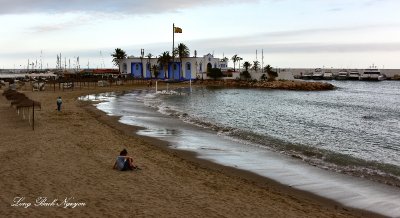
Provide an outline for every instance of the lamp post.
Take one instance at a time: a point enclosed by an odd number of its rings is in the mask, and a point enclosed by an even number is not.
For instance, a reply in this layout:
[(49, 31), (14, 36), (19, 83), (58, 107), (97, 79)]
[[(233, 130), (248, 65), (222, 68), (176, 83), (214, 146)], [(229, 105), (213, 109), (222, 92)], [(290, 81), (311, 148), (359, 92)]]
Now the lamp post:
[(143, 67), (144, 69), (143, 64), (144, 50), (145, 49), (141, 49), (141, 56), (140, 56), (142, 67), (141, 65), (141, 69), (142, 73), (141, 71), (142, 78), (144, 78), (144, 74), (143, 71), (144, 73)]
[(197, 59), (195, 63), (196, 74), (196, 78), (197, 80), (199, 75), (198, 74), (198, 64)]
[[(202, 76), (202, 82), (203, 80), (203, 71), (201, 69), (201, 72), (200, 72)], [(200, 62), (200, 66), (202, 69), (202, 62)]]

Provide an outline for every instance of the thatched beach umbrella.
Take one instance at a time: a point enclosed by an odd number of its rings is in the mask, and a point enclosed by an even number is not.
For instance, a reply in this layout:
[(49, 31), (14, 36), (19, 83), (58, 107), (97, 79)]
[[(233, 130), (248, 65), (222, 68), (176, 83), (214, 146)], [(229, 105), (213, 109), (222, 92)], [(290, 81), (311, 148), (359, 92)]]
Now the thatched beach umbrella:
[(41, 103), (39, 102), (28, 99), (24, 99), (26, 100), (23, 100), (16, 104), (16, 108), (18, 109), (23, 108), (27, 108), (34, 107), (41, 108)]
[(6, 93), (3, 93), (4, 95), (7, 99), (8, 100), (13, 100), (23, 98), (25, 97), (26, 98), (25, 94), (24, 94), (17, 92), (10, 92)]

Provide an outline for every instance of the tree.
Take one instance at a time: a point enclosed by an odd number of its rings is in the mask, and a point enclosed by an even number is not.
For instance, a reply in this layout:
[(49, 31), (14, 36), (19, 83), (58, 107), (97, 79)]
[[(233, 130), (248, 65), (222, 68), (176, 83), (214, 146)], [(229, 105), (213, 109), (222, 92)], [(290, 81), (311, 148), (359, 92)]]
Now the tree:
[(157, 65), (154, 64), (152, 67), (155, 78), (157, 79), (159, 75), (159, 70), (157, 69), (159, 69)]
[(239, 73), (240, 71), (240, 61), (244, 60), (243, 59), (242, 57), (238, 57), (239, 65)]
[(230, 59), (233, 61), (234, 65), (234, 71), (236, 71), (235, 68), (236, 62), (239, 61), (240, 57), (239, 58), (237, 54), (236, 54)]
[(181, 66), (181, 68), (180, 77), (183, 77), (183, 66), (182, 59), (190, 56), (190, 51), (188, 47), (184, 44), (183, 43), (179, 43), (177, 47), (174, 50), (174, 57), (176, 53), (176, 56), (177, 54), (180, 60)]
[(215, 81), (218, 78), (223, 77), (223, 73), (222, 73), (221, 69), (217, 68), (211, 68), (207, 74), (208, 77), (214, 78)]
[(268, 80), (270, 81), (274, 81), (277, 76), (278, 78), (278, 73), (275, 71), (273, 69), (270, 65), (267, 65), (264, 69), (264, 73), (265, 71), (268, 75)]
[(126, 52), (120, 48), (116, 48), (113, 54), (110, 55), (113, 57), (114, 66), (115, 65), (119, 67), (119, 72), (121, 72), (120, 68), (120, 64), (121, 60), (125, 59), (127, 56)]
[(243, 67), (245, 68), (245, 71), (249, 71), (247, 70), (251, 67), (251, 63), (247, 61), (243, 63)]
[(261, 74), (263, 75), (259, 78), (264, 81), (268, 78), (267, 77), (266, 74)]
[(256, 71), (257, 72), (259, 68), (260, 64), (259, 65), (259, 61), (253, 61), (253, 65), (252, 69)]
[(161, 65), (162, 65), (164, 72), (164, 78), (168, 77), (167, 76), (168, 65), (171, 59), (171, 57), (168, 51), (166, 51), (162, 53), (158, 58), (157, 62)]
[(251, 77), (250, 73), (246, 70), (242, 72), (241, 75), (242, 76), (247, 80), (252, 78)]

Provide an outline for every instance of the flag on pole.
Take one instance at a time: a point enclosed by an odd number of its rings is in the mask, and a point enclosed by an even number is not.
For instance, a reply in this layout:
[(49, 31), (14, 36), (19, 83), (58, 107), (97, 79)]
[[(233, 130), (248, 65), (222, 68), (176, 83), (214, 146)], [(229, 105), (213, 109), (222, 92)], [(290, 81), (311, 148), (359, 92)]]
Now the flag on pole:
[(179, 27), (174, 27), (174, 33), (182, 33), (182, 29)]

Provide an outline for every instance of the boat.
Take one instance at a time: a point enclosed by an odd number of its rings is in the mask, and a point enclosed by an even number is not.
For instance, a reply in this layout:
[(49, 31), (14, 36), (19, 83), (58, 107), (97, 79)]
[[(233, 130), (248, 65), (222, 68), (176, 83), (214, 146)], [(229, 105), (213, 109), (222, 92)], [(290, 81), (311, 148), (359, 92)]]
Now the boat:
[(313, 78), (313, 73), (311, 72), (307, 72), (302, 75), (302, 79), (307, 80), (308, 80)]
[(330, 71), (325, 71), (323, 74), (323, 79), (328, 80), (334, 79), (333, 78), (333, 73)]
[(361, 73), (359, 81), (360, 80), (377, 81), (381, 81), (386, 79), (385, 75), (381, 74), (381, 72), (376, 66), (372, 65), (372, 66), (368, 68), (363, 70), (362, 75)]
[(343, 70), (339, 71), (339, 72), (336, 78), (336, 79), (341, 80), (347, 80), (349, 77), (349, 72), (346, 70)]
[(348, 78), (350, 80), (359, 80), (360, 76), (360, 74), (357, 70), (354, 70), (350, 71)]
[(320, 80), (323, 79), (324, 74), (323, 73), (321, 69), (322, 68), (316, 68), (314, 73), (313, 74), (312, 79), (316, 80)]

